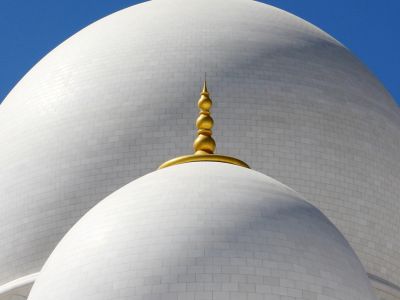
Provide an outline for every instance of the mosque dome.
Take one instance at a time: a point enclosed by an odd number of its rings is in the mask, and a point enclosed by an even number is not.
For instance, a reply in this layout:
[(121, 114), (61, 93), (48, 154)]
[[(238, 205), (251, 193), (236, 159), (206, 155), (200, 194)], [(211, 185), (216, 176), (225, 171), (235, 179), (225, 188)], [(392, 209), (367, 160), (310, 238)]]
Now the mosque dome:
[(177, 165), (153, 172), (126, 185), (103, 200), (87, 213), (65, 236), (46, 262), (32, 289), (29, 300), (114, 299), (333, 299), (371, 300), (376, 299), (362, 265), (346, 240), (329, 220), (316, 208), (305, 201), (293, 190), (273, 179), (256, 171), (224, 163), (212, 162), (197, 162)]
[(68, 230), (90, 209), (108, 195), (135, 179), (153, 170), (159, 162), (188, 151), (193, 135), (193, 99), (197, 98), (198, 84), (206, 72), (215, 102), (213, 114), (217, 120), (214, 133), (219, 142), (219, 152), (240, 157), (256, 169), (295, 189), (326, 214), (349, 241), (372, 279), (400, 290), (400, 238), (398, 232), (400, 225), (398, 196), (400, 191), (400, 120), (398, 108), (379, 81), (340, 43), (314, 26), (288, 13), (264, 4), (248, 0), (154, 0), (122, 10), (94, 23), (73, 36), (52, 51), (25, 75), (0, 106), (0, 241), (0, 293), (32, 281), (53, 249)]

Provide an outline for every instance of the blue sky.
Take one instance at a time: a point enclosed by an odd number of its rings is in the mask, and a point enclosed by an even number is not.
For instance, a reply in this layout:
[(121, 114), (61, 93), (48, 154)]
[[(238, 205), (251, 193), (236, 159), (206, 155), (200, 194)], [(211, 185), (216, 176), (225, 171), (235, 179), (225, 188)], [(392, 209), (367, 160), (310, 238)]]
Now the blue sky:
[[(104, 16), (121, 9), (143, 1), (127, 0), (44, 0), (37, 1), (16, 0), (0, 0), (0, 102), (29, 69), (51, 50), (67, 38), (86, 26)], [(372, 71), (383, 83), (400, 105), (400, 76), (396, 73), (400, 71), (400, 19), (398, 15), (400, 11), (400, 0), (268, 0), (262, 1), (288, 11), (316, 25), (330, 34), (345, 45), (369, 67)]]

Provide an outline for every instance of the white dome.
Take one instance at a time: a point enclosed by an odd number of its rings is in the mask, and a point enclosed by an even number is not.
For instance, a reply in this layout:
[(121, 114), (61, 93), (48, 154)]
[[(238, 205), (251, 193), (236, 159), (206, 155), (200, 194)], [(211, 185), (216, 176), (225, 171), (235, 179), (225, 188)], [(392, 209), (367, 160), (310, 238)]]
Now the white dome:
[(278, 182), (260, 173), (244, 168), (222, 163), (201, 162), (183, 164), (151, 173), (125, 186), (108, 197), (87, 213), (67, 234), (50, 256), (33, 287), (28, 300), (119, 299), (320, 299), (362, 300), (375, 299), (366, 274), (352, 249), (332, 223), (317, 209), (306, 202), (292, 190)]
[(326, 213), (348, 239), (370, 273), (400, 286), (399, 188), (400, 184), (400, 122), (397, 108), (380, 83), (341, 45), (329, 36), (301, 19), (265, 4), (242, 0), (159, 0), (137, 5), (102, 19), (73, 36), (40, 61), (19, 83), (0, 106), (0, 241), (0, 285), (18, 280), (39, 271), (51, 251), (71, 226), (98, 201), (132, 180), (147, 173), (169, 158), (191, 152), (190, 145), (193, 139), (193, 121), (197, 113), (196, 102), (203, 76), (206, 71), (214, 104), (215, 134), (218, 152), (240, 157), (257, 170), (266, 173), (296, 189)]

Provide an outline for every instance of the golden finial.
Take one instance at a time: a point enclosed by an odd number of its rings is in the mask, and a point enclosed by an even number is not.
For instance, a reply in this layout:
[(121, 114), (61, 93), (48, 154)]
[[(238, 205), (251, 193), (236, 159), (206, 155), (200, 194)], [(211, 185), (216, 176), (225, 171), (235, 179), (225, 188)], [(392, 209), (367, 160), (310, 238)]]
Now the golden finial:
[(198, 135), (193, 144), (193, 147), (196, 155), (205, 154), (213, 154), (217, 145), (212, 137), (212, 129), (214, 121), (210, 115), (210, 110), (212, 105), (212, 101), (209, 96), (209, 93), (207, 89), (206, 81), (205, 79), (204, 83), (200, 98), (198, 102), (198, 106), (200, 110), (199, 115), (196, 121), (197, 133)]
[(160, 169), (173, 165), (191, 162), (208, 161), (220, 162), (238, 165), (243, 167), (250, 168), (246, 163), (238, 159), (232, 157), (214, 154), (216, 147), (215, 141), (212, 137), (212, 129), (214, 122), (210, 114), (212, 103), (207, 87), (207, 83), (204, 79), (203, 89), (202, 89), (200, 98), (198, 102), (198, 106), (200, 110), (199, 115), (196, 121), (197, 133), (197, 137), (193, 143), (194, 153), (195, 154), (178, 157), (170, 160), (162, 164), (159, 168)]

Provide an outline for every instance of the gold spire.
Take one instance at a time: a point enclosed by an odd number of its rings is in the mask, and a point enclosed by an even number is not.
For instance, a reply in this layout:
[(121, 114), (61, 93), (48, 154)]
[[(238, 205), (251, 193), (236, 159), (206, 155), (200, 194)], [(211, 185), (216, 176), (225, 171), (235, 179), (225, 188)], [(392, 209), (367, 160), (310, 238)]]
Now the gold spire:
[(193, 147), (196, 155), (203, 154), (213, 154), (217, 145), (212, 137), (212, 129), (214, 121), (210, 115), (210, 110), (212, 105), (212, 101), (209, 96), (209, 93), (207, 89), (206, 81), (205, 79), (201, 95), (201, 96), (198, 102), (198, 106), (200, 110), (199, 115), (196, 121), (197, 133), (198, 135), (193, 144)]
[(196, 121), (197, 133), (197, 137), (193, 143), (194, 153), (195, 154), (178, 157), (170, 160), (162, 164), (159, 168), (160, 169), (173, 165), (191, 162), (208, 161), (220, 162), (238, 165), (243, 167), (250, 168), (246, 163), (238, 159), (232, 157), (214, 154), (216, 147), (216, 143), (212, 136), (212, 129), (214, 122), (210, 114), (210, 110), (212, 105), (212, 101), (208, 92), (206, 80), (205, 80), (199, 101), (198, 102), (198, 106), (200, 110), (199, 115)]

